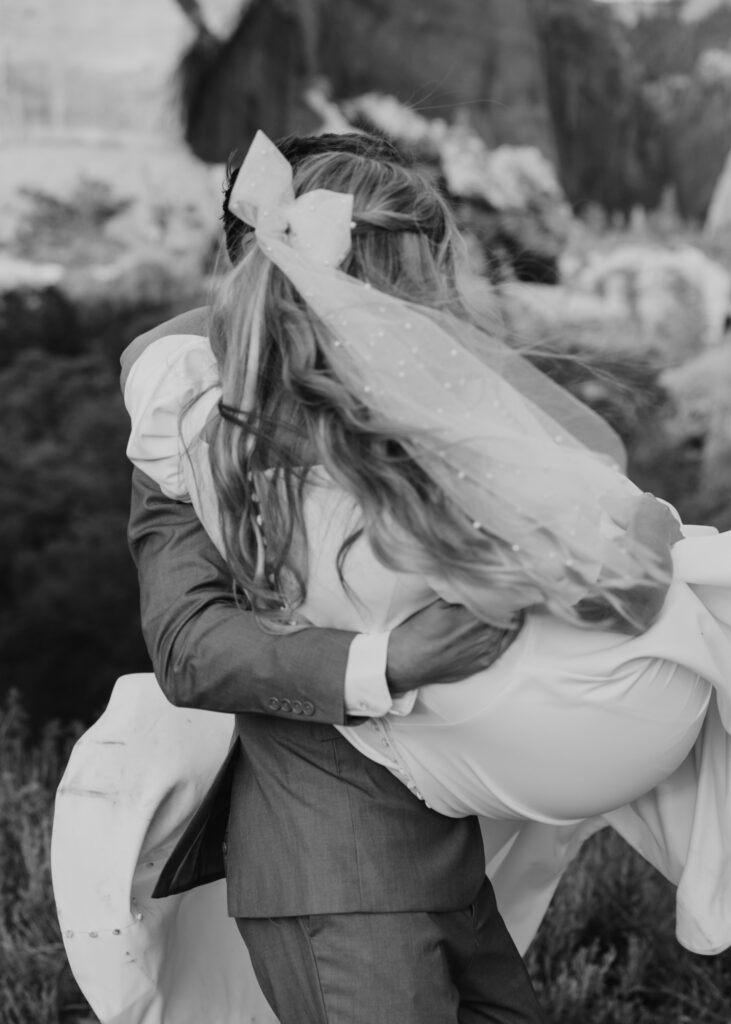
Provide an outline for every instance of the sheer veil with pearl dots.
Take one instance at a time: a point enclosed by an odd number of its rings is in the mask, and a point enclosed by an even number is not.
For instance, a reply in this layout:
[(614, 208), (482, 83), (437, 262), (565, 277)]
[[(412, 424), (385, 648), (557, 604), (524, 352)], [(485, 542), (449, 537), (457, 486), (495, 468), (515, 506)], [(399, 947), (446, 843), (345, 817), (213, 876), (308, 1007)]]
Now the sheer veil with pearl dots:
[[(652, 571), (652, 558), (627, 541), (621, 530), (612, 527), (612, 514), (637, 493), (621, 472), (622, 444), (602, 420), (494, 337), (455, 316), (394, 298), (337, 269), (350, 250), (352, 196), (320, 189), (294, 197), (291, 167), (276, 147), (260, 131), (243, 162), (229, 202), (230, 210), (255, 229), (259, 247), (290, 281), (324, 325), (324, 353), (333, 374), (375, 414), (409, 437), (409, 453), (478, 529), (501, 541), (535, 586), (536, 599), (550, 592), (560, 596), (560, 602), (569, 607), (592, 591), (600, 573), (607, 586), (630, 587), (638, 581), (638, 564)], [(254, 345), (246, 371), (255, 377), (259, 356)]]

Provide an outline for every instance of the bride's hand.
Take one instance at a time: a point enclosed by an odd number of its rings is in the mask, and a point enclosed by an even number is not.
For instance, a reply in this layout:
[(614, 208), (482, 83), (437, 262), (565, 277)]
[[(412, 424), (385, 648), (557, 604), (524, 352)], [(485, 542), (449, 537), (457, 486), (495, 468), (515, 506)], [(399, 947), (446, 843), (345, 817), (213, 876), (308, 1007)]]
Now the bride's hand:
[(492, 627), (478, 620), (462, 606), (438, 600), (416, 613), (391, 632), (388, 645), (387, 678), (390, 690), (396, 697), (424, 685), (456, 682), (487, 668), (494, 663), (515, 635), (515, 631)]
[(679, 522), (670, 506), (649, 493), (643, 493), (634, 510), (627, 528), (628, 535), (634, 539), (662, 556), (678, 541), (683, 538)]
[(668, 581), (664, 584), (661, 580), (648, 578), (638, 582), (636, 586), (624, 593), (625, 604), (635, 623), (630, 627), (627, 622), (619, 620), (616, 624), (619, 629), (632, 635), (641, 634), (657, 620), (663, 608), (672, 574), (672, 546), (683, 537), (678, 520), (670, 506), (648, 493), (644, 493), (621, 510), (617, 507), (611, 510), (612, 520), (623, 529), (627, 536), (655, 555), (657, 568)]
[(632, 538), (662, 556), (679, 540), (683, 539), (679, 519), (671, 506), (649, 493), (644, 493), (637, 497), (614, 499), (607, 498), (604, 508), (615, 525)]

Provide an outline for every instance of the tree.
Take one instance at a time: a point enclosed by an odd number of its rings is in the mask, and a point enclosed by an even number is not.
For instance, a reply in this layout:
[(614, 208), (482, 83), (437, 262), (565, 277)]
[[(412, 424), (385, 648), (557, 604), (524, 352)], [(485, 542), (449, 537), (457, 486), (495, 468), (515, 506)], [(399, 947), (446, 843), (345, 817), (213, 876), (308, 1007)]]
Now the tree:
[(129, 494), (129, 469), (124, 456), (128, 428), (115, 372), (97, 356), (66, 357), (28, 350), (0, 374), (0, 424), (4, 440), (0, 458), (4, 483), (0, 496), (0, 655), (2, 690), (17, 688), (35, 722), (51, 717), (88, 719), (99, 711), (116, 677), (126, 671), (146, 669), (148, 662), (139, 630), (136, 576), (126, 545), (126, 524)]
[(562, 182), (572, 203), (578, 208), (594, 202), (611, 211), (628, 212), (637, 202), (652, 207), (659, 200), (664, 182), (665, 153), (655, 114), (643, 93), (642, 69), (629, 47), (625, 28), (605, 5), (586, 0), (539, 0), (538, 14), (546, 61), (549, 100), (556, 134)]
[(545, 93), (544, 68), (531, 0), (423, 0), (418, 4), (401, 0), (253, 0), (242, 7), (240, 20), (229, 39), (215, 42), (204, 30), (181, 63), (180, 78), (185, 135), (195, 154), (208, 161), (224, 161), (234, 148), (247, 146), (257, 128), (263, 128), (271, 137), (312, 130), (319, 122), (301, 99), (314, 76), (325, 76), (337, 100), (374, 90), (391, 94), (429, 116), (466, 116), (490, 145), (504, 142), (536, 144), (549, 156), (554, 156), (554, 142)]

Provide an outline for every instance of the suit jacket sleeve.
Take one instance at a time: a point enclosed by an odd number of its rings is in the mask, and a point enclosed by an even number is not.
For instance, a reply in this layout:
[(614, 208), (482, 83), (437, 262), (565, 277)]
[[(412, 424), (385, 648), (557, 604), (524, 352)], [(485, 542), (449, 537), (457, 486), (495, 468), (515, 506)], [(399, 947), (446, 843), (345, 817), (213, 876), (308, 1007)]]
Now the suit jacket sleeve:
[(256, 712), (283, 716), (305, 722), (346, 723), (344, 685), (349, 648), (355, 634), (338, 630), (311, 628), (291, 634), (273, 636), (262, 631), (253, 614), (236, 606), (228, 569), (201, 526), (192, 507), (166, 498), (155, 484), (139, 470), (134, 470), (129, 535), (131, 553), (138, 567), (143, 632), (159, 683), (172, 704), (233, 713)]

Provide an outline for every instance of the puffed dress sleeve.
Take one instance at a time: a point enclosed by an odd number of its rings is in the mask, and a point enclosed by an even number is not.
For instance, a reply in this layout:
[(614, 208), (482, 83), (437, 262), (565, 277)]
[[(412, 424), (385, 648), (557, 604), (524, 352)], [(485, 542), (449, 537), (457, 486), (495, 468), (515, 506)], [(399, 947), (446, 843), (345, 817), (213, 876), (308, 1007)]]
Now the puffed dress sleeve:
[(208, 419), (220, 399), (219, 369), (208, 339), (195, 335), (173, 335), (156, 340), (138, 358), (129, 371), (123, 397), (132, 423), (127, 454), (132, 463), (154, 480), (166, 496), (178, 500), (190, 501), (192, 470), (200, 459), (199, 448), (205, 444), (203, 433)]
[(215, 412), (221, 394), (218, 366), (208, 339), (197, 335), (174, 335), (158, 339), (149, 345), (130, 368), (123, 395), (132, 422), (127, 454), (132, 463), (153, 480), (168, 498), (192, 503), (199, 520), (222, 555), (224, 548), (219, 522), (219, 511), (205, 435), (208, 420)]

